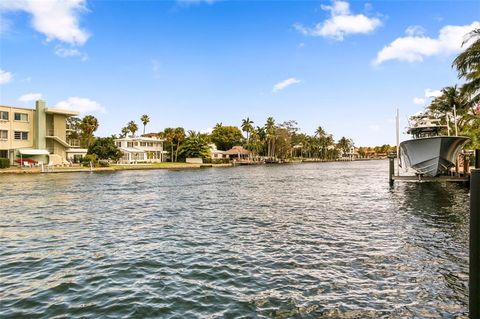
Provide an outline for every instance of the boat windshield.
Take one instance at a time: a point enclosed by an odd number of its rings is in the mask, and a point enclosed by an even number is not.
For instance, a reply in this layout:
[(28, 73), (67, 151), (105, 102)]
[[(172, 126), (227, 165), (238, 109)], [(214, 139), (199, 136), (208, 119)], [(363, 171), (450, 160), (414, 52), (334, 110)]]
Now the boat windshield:
[(438, 119), (431, 119), (422, 117), (418, 118), (412, 117), (411, 120), (410, 127), (408, 128), (407, 133), (412, 135), (415, 138), (419, 138), (439, 136), (443, 129), (448, 127), (445, 125), (441, 125)]

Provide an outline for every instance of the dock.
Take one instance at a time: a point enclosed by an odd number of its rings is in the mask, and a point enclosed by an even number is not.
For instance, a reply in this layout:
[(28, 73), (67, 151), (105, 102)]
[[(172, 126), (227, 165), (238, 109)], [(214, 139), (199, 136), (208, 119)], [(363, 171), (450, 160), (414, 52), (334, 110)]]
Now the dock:
[(390, 177), (394, 181), (420, 182), (469, 182), (469, 176), (441, 176), (435, 177), (423, 176), (417, 175), (419, 176), (404, 176), (394, 175)]

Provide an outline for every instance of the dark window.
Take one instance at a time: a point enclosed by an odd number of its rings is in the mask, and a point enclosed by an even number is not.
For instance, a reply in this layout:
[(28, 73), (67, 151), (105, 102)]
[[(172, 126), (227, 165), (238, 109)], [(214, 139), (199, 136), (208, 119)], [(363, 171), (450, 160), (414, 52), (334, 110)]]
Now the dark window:
[(26, 121), (24, 122), (28, 121), (28, 114), (24, 113), (14, 113), (14, 117), (15, 121)]
[(17, 140), (28, 140), (28, 132), (16, 131), (14, 133), (14, 139)]
[(9, 120), (9, 113), (5, 111), (0, 111), (0, 120)]
[(8, 158), (8, 150), (0, 150), (0, 158)]

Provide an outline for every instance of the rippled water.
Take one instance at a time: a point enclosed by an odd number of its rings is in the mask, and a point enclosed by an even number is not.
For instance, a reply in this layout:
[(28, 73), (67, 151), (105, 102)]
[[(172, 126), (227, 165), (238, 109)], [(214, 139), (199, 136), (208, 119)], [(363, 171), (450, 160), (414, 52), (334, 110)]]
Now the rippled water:
[(0, 176), (0, 318), (330, 318), (447, 318), (466, 317), (468, 297), (468, 190), (452, 185), (398, 183), (392, 190), (388, 186), (386, 161), (302, 164), (179, 171), (160, 170), (89, 173)]

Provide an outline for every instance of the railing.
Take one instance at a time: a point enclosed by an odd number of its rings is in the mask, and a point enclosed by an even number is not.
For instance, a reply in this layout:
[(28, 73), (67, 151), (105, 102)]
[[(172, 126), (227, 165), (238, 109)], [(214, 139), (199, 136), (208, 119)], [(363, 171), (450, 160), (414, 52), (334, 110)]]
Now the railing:
[(66, 142), (72, 147), (80, 147), (80, 140), (76, 139), (67, 139)]

